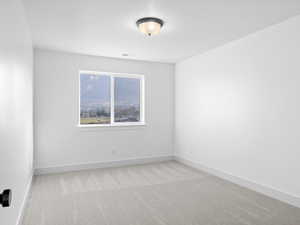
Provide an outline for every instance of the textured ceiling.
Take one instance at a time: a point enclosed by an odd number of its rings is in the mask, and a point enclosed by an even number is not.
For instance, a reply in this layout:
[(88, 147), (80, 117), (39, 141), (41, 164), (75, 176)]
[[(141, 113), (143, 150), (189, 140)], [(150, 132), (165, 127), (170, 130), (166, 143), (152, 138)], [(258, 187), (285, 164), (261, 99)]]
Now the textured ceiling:
[[(23, 0), (27, 11), (30, 25), (32, 30), (33, 40), (35, 47), (93, 55), (174, 63), (193, 55), (214, 48), (281, 21), (300, 13), (300, 0), (196, 0), (182, 1), (174, 0), (112, 0), (108, 1), (94, 0)], [(148, 37), (138, 31), (135, 25), (136, 20), (146, 16), (155, 16), (165, 20), (165, 25), (158, 36)], [(123, 53), (130, 55), (124, 58)]]

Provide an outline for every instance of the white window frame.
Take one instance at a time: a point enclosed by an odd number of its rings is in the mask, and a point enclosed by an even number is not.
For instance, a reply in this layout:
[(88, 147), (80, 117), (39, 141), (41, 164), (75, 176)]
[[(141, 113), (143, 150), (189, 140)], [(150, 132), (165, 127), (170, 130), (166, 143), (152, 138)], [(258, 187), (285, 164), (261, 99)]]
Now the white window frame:
[[(145, 76), (140, 74), (119, 73), (109, 72), (90, 71), (86, 70), (80, 70), (79, 73), (79, 94), (78, 99), (79, 97), (78, 116), (79, 120), (78, 121), (78, 126), (81, 127), (108, 127), (129, 126), (138, 126), (145, 125)], [(81, 124), (80, 122), (81, 100), (81, 91), (80, 78), (81, 74), (86, 74), (104, 76), (109, 76), (110, 78), (110, 105), (111, 109), (110, 114), (110, 124)], [(115, 122), (114, 119), (114, 101), (115, 95), (114, 97), (115, 89), (115, 78), (132, 78), (139, 79), (140, 81), (140, 121), (138, 122)]]

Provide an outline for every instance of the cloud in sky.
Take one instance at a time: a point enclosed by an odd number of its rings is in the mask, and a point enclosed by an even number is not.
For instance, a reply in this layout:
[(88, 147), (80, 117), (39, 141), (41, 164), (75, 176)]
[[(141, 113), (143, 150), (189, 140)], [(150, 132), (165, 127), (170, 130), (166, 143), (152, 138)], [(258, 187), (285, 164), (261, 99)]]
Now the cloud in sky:
[[(81, 104), (86, 104), (98, 102), (100, 104), (106, 103), (110, 102), (110, 76), (100, 75), (80, 74), (80, 92)], [(116, 104), (127, 103), (133, 105), (139, 104), (140, 98), (140, 80), (131, 78), (125, 78), (115, 77), (115, 96)]]

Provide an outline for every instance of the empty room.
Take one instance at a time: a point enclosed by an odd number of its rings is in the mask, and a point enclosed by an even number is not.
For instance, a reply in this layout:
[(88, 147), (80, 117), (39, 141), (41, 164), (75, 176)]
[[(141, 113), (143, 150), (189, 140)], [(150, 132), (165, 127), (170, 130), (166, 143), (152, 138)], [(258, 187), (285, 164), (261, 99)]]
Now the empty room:
[(0, 225), (300, 225), (300, 0), (294, 0), (129, 0), (0, 0)]

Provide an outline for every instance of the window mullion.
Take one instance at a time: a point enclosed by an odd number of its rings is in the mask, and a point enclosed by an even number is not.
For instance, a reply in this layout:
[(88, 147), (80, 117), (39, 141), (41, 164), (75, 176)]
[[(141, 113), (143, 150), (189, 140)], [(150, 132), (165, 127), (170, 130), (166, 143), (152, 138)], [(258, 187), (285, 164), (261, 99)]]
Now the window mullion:
[(115, 123), (114, 118), (114, 109), (115, 111), (114, 107), (115, 109), (114, 104), (114, 76), (111, 76), (111, 103), (110, 101), (111, 105), (111, 111), (110, 109), (111, 113), (111, 124), (113, 125)]
[(145, 107), (144, 103), (145, 105), (145, 92), (144, 79), (140, 79), (140, 122), (144, 122), (145, 120), (145, 113), (144, 111)]

